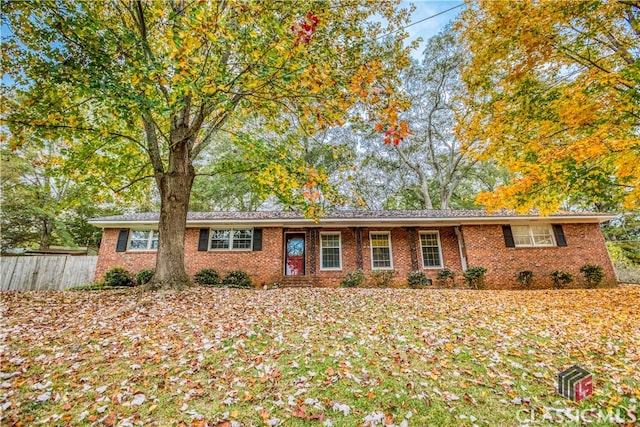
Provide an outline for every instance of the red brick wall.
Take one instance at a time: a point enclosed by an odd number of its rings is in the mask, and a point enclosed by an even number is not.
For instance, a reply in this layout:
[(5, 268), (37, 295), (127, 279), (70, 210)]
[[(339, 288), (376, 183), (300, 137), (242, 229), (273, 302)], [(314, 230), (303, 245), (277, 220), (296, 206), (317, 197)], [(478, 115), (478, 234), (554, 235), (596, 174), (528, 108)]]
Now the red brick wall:
[[(263, 228), (263, 245), (261, 251), (198, 251), (199, 229), (195, 228), (187, 228), (185, 238), (185, 268), (188, 275), (192, 276), (203, 268), (211, 268), (216, 270), (222, 275), (229, 271), (236, 270), (243, 270), (251, 275), (256, 285), (262, 285), (277, 282), (281, 274), (283, 252), (281, 228)], [(123, 267), (134, 274), (142, 269), (155, 267), (156, 252), (139, 251), (115, 252), (119, 229), (105, 229), (100, 247), (95, 277), (96, 281), (100, 280), (107, 270), (116, 266)]]
[[(307, 257), (306, 272), (310, 272), (315, 257), (316, 277), (320, 279), (313, 284), (321, 286), (338, 286), (346, 274), (357, 269), (355, 236), (352, 229), (338, 228), (321, 228), (318, 233), (318, 240), (315, 253), (311, 253), (312, 246), (308, 240), (310, 233), (308, 229), (286, 229), (285, 232), (290, 233), (305, 232), (307, 236)], [(412, 265), (409, 235), (410, 231), (405, 228), (376, 227), (362, 229), (362, 246), (363, 269), (368, 276), (371, 274), (371, 253), (369, 232), (383, 232), (390, 231), (391, 241), (392, 265), (395, 272), (394, 281), (396, 285), (406, 284), (407, 273), (413, 270)], [(342, 257), (342, 270), (321, 270), (319, 233), (341, 231)], [(432, 227), (428, 228), (417, 228), (412, 232), (427, 231), (439, 231), (441, 243), (444, 266), (453, 270), (460, 276), (462, 270), (457, 240), (453, 227)], [(435, 280), (439, 269), (423, 269), (421, 251), (418, 239), (417, 243), (418, 269), (424, 271), (427, 276)]]
[(155, 267), (156, 251), (149, 252), (145, 251), (120, 252), (116, 252), (116, 247), (118, 236), (120, 229), (104, 229), (98, 255), (98, 260), (95, 275), (95, 281), (100, 281), (106, 271), (114, 267), (121, 267), (131, 272), (135, 273), (143, 269)]
[[(363, 232), (363, 250), (364, 270), (368, 275), (371, 271), (371, 255), (370, 238), (369, 233), (381, 231), (391, 231), (391, 240), (393, 263), (393, 268), (397, 272), (396, 279), (402, 283), (406, 283), (407, 273), (413, 270), (412, 264), (410, 244), (410, 232), (418, 233), (421, 231), (439, 231), (440, 239), (444, 267), (454, 270), (458, 275), (462, 271), (461, 264), (457, 240), (454, 231), (453, 227), (435, 227), (417, 228), (412, 231), (405, 228), (384, 228), (371, 228)], [(434, 280), (440, 269), (428, 268), (424, 270), (419, 237), (416, 237), (416, 245), (418, 261), (418, 270), (425, 272), (426, 276)]]
[[(568, 246), (543, 248), (506, 248), (500, 225), (475, 226), (462, 226), (461, 230), (465, 241), (468, 266), (482, 266), (488, 268), (487, 281), (492, 287), (509, 288), (517, 286), (515, 275), (521, 270), (531, 270), (535, 273), (534, 286), (551, 286), (549, 272), (560, 268), (580, 277), (579, 268), (588, 263), (602, 265), (607, 275), (607, 281), (614, 282), (615, 276), (598, 224), (563, 224)], [(314, 258), (316, 273), (312, 283), (317, 286), (337, 286), (347, 273), (357, 269), (355, 236), (352, 229), (343, 228), (319, 229), (315, 252), (309, 241), (311, 229), (285, 229), (272, 227), (263, 229), (263, 245), (261, 251), (198, 251), (199, 228), (187, 228), (185, 240), (185, 264), (187, 273), (192, 276), (202, 268), (212, 268), (223, 274), (232, 270), (243, 270), (250, 274), (255, 284), (261, 286), (280, 282), (283, 274), (284, 232), (304, 232), (306, 236), (307, 260), (306, 271), (309, 278)], [(415, 229), (380, 227), (362, 229), (362, 250), (363, 268), (368, 276), (371, 272), (370, 231), (390, 231), (395, 284), (405, 284), (407, 275), (412, 268), (409, 232), (439, 231), (444, 266), (454, 271), (459, 279), (463, 275), (457, 238), (453, 227), (428, 227)], [(99, 280), (107, 269), (118, 266), (135, 273), (142, 269), (155, 267), (156, 252), (115, 252), (119, 229), (105, 229), (100, 249), (95, 279)], [(342, 270), (321, 270), (319, 234), (326, 231), (341, 231), (342, 249)], [(417, 239), (418, 268), (435, 281), (439, 269), (423, 269), (420, 243)]]
[(466, 247), (467, 262), (469, 267), (487, 267), (486, 281), (489, 286), (503, 289), (520, 287), (516, 280), (517, 273), (525, 269), (534, 272), (533, 287), (549, 287), (553, 284), (549, 274), (555, 270), (563, 270), (569, 272), (578, 280), (583, 277), (579, 270), (584, 264), (594, 264), (602, 266), (606, 275), (605, 282), (615, 283), (615, 275), (599, 224), (562, 224), (567, 243), (567, 247), (542, 247), (534, 248), (516, 247), (518, 248), (506, 247), (501, 225), (462, 226), (461, 229)]
[(281, 274), (283, 262), (282, 228), (263, 228), (262, 245), (262, 251), (198, 251), (199, 229), (187, 229), (187, 234), (185, 240), (185, 265), (187, 273), (192, 276), (203, 268), (212, 268), (218, 271), (221, 275), (234, 270), (242, 270), (250, 274), (255, 285), (260, 286), (277, 282)]

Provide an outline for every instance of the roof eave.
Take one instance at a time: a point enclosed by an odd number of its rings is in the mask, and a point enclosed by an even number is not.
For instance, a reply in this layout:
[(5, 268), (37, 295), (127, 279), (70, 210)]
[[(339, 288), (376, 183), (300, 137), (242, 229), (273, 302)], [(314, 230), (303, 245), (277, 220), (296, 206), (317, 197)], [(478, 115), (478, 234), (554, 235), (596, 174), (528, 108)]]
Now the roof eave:
[[(447, 226), (497, 224), (512, 224), (537, 222), (566, 224), (571, 223), (602, 223), (613, 219), (614, 215), (553, 215), (549, 216), (516, 216), (465, 217), (431, 218), (322, 218), (317, 221), (302, 218), (288, 219), (211, 219), (187, 220), (187, 228), (196, 228), (218, 226), (234, 226), (239, 225), (257, 227), (319, 227), (323, 228), (336, 227), (349, 227), (364, 226), (368, 227), (421, 226)], [(100, 228), (158, 227), (158, 220), (132, 220), (126, 221), (120, 220), (110, 221), (90, 220), (89, 223)]]

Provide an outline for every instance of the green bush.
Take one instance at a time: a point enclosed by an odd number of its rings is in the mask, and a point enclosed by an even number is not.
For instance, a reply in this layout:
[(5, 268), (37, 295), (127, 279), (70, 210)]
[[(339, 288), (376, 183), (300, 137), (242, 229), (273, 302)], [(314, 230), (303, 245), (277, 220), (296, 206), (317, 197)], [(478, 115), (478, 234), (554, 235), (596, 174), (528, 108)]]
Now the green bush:
[(555, 270), (550, 274), (552, 278), (555, 288), (560, 288), (571, 283), (573, 280), (573, 276), (568, 272), (561, 270)]
[(371, 286), (376, 287), (390, 287), (391, 283), (396, 272), (395, 270), (375, 270), (371, 272), (369, 282)]
[(580, 272), (585, 276), (587, 287), (594, 288), (600, 285), (604, 279), (605, 275), (603, 268), (601, 266), (592, 264), (586, 264), (580, 268)]
[(466, 284), (471, 288), (476, 289), (480, 289), (484, 287), (484, 281), (487, 270), (485, 267), (469, 267), (463, 274)]
[(534, 276), (533, 272), (529, 270), (525, 270), (517, 273), (516, 277), (519, 284), (523, 285), (527, 287), (528, 287), (532, 284)]
[(203, 268), (194, 275), (194, 282), (201, 286), (208, 286), (217, 287), (222, 285), (219, 273), (213, 269)]
[(109, 287), (115, 287), (134, 286), (134, 281), (132, 275), (128, 271), (121, 267), (115, 267), (105, 272), (103, 278), (103, 282), (104, 286)]
[(155, 273), (155, 269), (143, 269), (137, 273), (135, 278), (137, 286), (138, 285), (143, 285), (149, 282), (152, 278)]
[(365, 272), (361, 269), (348, 272), (340, 284), (343, 287), (356, 287), (360, 286), (364, 283), (365, 279)]
[(440, 285), (443, 286), (453, 285), (455, 281), (455, 274), (452, 270), (448, 268), (444, 268), (439, 271), (436, 277)]
[(252, 281), (250, 277), (245, 271), (238, 270), (228, 272), (222, 282), (223, 286), (234, 288), (242, 288), (246, 289), (249, 288), (253, 288)]
[(426, 275), (423, 271), (410, 271), (407, 275), (407, 282), (409, 287), (414, 288), (418, 288), (423, 287), (430, 284), (428, 279)]

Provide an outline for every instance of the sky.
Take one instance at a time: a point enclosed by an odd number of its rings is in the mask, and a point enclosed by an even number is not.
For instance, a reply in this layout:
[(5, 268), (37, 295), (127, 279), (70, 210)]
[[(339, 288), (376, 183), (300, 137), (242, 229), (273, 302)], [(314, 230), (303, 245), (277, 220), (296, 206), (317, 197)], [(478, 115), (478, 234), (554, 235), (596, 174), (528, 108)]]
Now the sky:
[[(457, 17), (464, 8), (463, 6), (411, 26), (407, 28), (411, 40), (417, 39), (418, 37), (422, 37), (423, 41), (420, 46), (413, 54), (416, 59), (421, 58), (427, 40), (438, 33), (445, 25)], [(416, 22), (456, 6), (465, 4), (461, 1), (423, 0), (415, 0), (411, 1), (402, 1), (401, 7), (409, 8), (411, 4), (415, 4), (416, 8), (412, 15), (411, 22)]]

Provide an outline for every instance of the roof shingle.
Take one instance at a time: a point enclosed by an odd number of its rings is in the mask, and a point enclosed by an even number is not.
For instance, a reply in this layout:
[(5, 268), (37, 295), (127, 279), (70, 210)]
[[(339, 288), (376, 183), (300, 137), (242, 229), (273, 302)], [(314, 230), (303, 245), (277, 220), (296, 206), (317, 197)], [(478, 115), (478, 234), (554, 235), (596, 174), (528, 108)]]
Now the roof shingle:
[[(503, 210), (490, 213), (484, 210), (433, 210), (390, 210), (378, 211), (356, 210), (338, 210), (327, 212), (325, 216), (319, 218), (320, 222), (332, 220), (386, 220), (421, 219), (429, 220), (465, 218), (470, 219), (524, 218), (539, 217), (537, 211), (526, 215), (518, 214), (514, 211)], [(299, 212), (272, 211), (236, 212), (227, 211), (223, 212), (188, 212), (187, 222), (248, 221), (290, 221), (311, 220)], [(145, 213), (133, 213), (114, 216), (95, 218), (91, 219), (90, 223), (102, 224), (107, 223), (148, 222), (157, 222), (159, 218), (159, 212), (149, 212)], [(549, 216), (553, 218), (602, 217), (602, 221), (609, 219), (611, 215), (588, 212), (559, 212)]]

